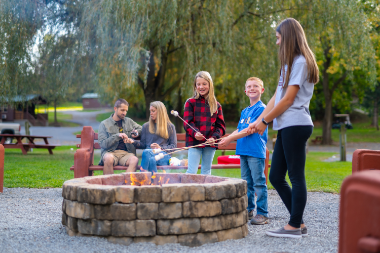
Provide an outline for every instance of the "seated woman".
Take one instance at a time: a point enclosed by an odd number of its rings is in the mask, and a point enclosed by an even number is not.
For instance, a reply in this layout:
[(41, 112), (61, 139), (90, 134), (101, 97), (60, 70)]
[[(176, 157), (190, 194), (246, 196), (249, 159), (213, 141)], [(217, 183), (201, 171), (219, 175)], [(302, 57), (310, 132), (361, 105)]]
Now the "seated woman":
[(159, 101), (154, 102), (150, 103), (150, 117), (149, 122), (147, 122), (142, 126), (141, 141), (129, 139), (137, 149), (145, 149), (142, 154), (141, 167), (145, 170), (153, 172), (157, 172), (157, 166), (169, 165), (169, 160), (171, 157), (170, 155), (166, 155), (161, 159), (156, 162), (155, 157), (158, 153), (153, 153), (153, 149), (160, 149), (163, 151), (159, 152), (166, 154), (165, 149), (172, 149), (177, 147), (177, 142), (175, 126), (171, 123), (169, 118), (167, 112), (166, 108), (163, 103)]

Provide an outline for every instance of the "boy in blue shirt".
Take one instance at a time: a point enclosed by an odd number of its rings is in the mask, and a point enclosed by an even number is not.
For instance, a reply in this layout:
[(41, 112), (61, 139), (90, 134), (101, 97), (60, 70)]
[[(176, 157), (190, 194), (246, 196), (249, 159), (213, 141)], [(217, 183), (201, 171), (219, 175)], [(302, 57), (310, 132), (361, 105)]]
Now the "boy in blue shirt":
[[(244, 130), (261, 115), (266, 106), (260, 99), (264, 91), (263, 82), (261, 79), (255, 77), (251, 77), (246, 81), (245, 88), (245, 92), (250, 100), (250, 106), (246, 108), (242, 111), (238, 127), (229, 137), (223, 139), (219, 144), (220, 147), (227, 146), (232, 140), (237, 140), (236, 154), (240, 155), (241, 171), (241, 178), (247, 181), (248, 191), (247, 190), (248, 200), (248, 205), (249, 219), (251, 219), (251, 224), (259, 225), (268, 224), (268, 213), (267, 188), (265, 174), (264, 175), (266, 152), (266, 147), (268, 131), (268, 127), (265, 131), (263, 135), (256, 133), (249, 135)], [(255, 206), (255, 192), (257, 196), (257, 213), (255, 217), (253, 217)]]

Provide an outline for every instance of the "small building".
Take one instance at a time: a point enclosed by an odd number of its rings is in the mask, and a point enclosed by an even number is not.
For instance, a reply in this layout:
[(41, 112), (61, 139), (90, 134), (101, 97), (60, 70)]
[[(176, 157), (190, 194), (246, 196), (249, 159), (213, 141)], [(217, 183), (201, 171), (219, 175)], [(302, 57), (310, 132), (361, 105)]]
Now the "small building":
[(82, 101), (83, 109), (97, 109), (101, 108), (108, 107), (107, 105), (100, 103), (98, 94), (96, 93), (87, 93), (82, 96)]
[(26, 119), (33, 125), (40, 125), (44, 126), (47, 125), (48, 119), (47, 113), (40, 114), (36, 114), (35, 109), (36, 105), (46, 105), (47, 101), (37, 94), (30, 94), (25, 96), (17, 96), (11, 99), (12, 101), (11, 105), (6, 105), (0, 106), (0, 110), (1, 120), (4, 122), (11, 122), (15, 120), (19, 120)]

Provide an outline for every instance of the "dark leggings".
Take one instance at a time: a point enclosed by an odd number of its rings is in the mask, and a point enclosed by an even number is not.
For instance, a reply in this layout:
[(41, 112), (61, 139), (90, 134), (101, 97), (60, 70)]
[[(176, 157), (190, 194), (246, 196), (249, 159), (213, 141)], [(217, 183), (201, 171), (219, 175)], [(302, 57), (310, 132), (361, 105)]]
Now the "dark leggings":
[[(278, 131), (277, 139), (273, 153), (269, 178), (271, 183), (277, 191), (279, 195), (284, 203), (290, 214), (290, 220), (288, 224), (294, 227), (298, 228), (304, 223), (302, 218), (307, 199), (307, 191), (305, 177), (306, 145), (306, 143), (313, 130), (313, 126), (291, 126)], [(287, 171), (293, 188), (291, 188), (285, 179), (286, 173)]]

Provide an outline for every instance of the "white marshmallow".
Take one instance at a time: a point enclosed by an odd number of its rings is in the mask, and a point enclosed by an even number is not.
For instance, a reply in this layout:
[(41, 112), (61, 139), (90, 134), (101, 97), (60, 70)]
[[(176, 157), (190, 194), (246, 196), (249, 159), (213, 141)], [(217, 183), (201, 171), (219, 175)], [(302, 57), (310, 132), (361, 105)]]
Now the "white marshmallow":
[(177, 111), (172, 110), (171, 113), (173, 115), (176, 117), (178, 117), (178, 115), (179, 115)]
[(161, 151), (161, 149), (153, 149), (153, 152), (154, 154), (162, 152)]
[(163, 158), (165, 156), (163, 155), (165, 154), (161, 153), (155, 156), (155, 160), (157, 161)]

